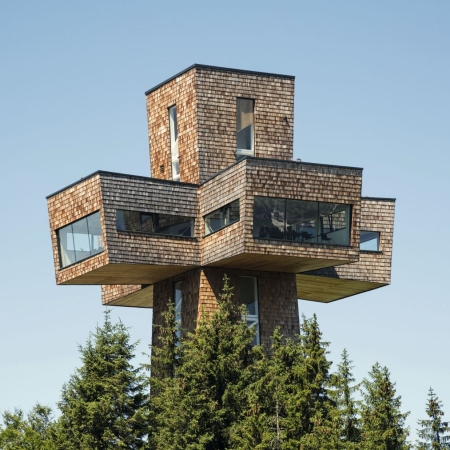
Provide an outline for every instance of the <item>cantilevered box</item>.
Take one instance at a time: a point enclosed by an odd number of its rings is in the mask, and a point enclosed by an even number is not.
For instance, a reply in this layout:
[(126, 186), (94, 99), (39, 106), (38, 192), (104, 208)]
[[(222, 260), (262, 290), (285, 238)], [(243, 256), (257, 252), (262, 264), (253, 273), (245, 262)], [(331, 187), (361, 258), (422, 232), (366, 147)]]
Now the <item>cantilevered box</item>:
[[(99, 171), (72, 185), (48, 197), (48, 206), (57, 284), (150, 284), (191, 269), (200, 265), (200, 248), (198, 239), (194, 238), (198, 208), (197, 186), (147, 178)], [(147, 225), (151, 226), (155, 218), (151, 213), (158, 213), (158, 220), (174, 217), (181, 220), (169, 223), (165, 228), (159, 223), (160, 232), (135, 226), (136, 220), (140, 221), (141, 212), (148, 214)], [(93, 216), (98, 216), (97, 231), (89, 230), (89, 219)], [(180, 227), (187, 230), (180, 235)], [(169, 229), (171, 224), (176, 233)]]

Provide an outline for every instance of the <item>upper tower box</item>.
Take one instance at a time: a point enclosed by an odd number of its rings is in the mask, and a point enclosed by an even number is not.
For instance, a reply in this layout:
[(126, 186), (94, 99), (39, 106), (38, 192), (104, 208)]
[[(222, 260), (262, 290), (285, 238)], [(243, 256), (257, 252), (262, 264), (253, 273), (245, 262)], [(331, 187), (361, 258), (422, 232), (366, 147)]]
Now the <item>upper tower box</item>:
[(152, 177), (162, 179), (193, 183), (200, 183), (217, 174), (244, 156), (289, 160), (293, 159), (294, 76), (281, 75), (208, 66), (196, 64), (146, 92), (151, 168)]

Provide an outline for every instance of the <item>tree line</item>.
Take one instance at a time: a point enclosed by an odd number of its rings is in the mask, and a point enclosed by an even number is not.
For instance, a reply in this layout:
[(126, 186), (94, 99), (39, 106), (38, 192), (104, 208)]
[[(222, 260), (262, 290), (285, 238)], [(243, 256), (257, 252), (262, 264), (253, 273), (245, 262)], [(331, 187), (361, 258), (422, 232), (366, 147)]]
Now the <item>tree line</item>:
[(132, 364), (137, 343), (131, 343), (128, 329), (121, 323), (111, 324), (110, 313), (106, 311), (104, 324), (92, 333), (84, 346), (79, 346), (82, 364), (63, 387), (58, 405), (59, 415), (56, 419), (50, 407), (37, 404), (26, 416), (21, 409), (3, 412), (3, 423), (0, 427), (0, 449), (78, 450), (83, 449), (214, 450), (295, 450), (370, 450), (443, 449), (450, 448), (449, 425), (444, 420), (442, 403), (430, 387), (426, 407), (426, 419), (418, 421), (418, 441), (414, 444), (408, 441), (409, 431), (404, 422), (409, 413), (402, 411), (401, 401), (388, 369), (375, 363), (365, 379), (357, 383), (352, 373), (352, 361), (344, 349), (336, 371), (332, 372), (327, 350), (329, 343), (324, 341), (316, 316), (301, 319), (300, 334), (294, 339), (285, 339), (278, 329), (274, 332), (270, 349), (251, 345), (255, 332), (241, 319), (246, 310), (235, 305), (232, 299), (232, 290), (226, 277), (216, 312), (200, 319), (195, 331), (179, 338), (179, 325), (172, 302), (164, 316), (164, 325), (158, 326), (158, 343), (152, 349), (151, 364), (135, 368)]

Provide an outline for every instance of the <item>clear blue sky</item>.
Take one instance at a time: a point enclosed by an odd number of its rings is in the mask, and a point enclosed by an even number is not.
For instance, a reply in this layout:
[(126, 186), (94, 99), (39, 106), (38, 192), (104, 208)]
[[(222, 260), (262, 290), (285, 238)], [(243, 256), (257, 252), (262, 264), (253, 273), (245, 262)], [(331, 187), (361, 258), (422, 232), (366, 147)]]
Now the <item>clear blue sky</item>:
[[(202, 1), (116, 1), (78, 2), (0, 0), (0, 187), (1, 207), (0, 292), (0, 410), (19, 406), (27, 410), (37, 401), (52, 405), (59, 399), (61, 386), (80, 363), (76, 343), (84, 343), (90, 330), (103, 321), (99, 287), (55, 286), (55, 282), (45, 196), (99, 169), (149, 176), (149, 164), (144, 91), (194, 63), (296, 75), (294, 156), (305, 161), (364, 167), (363, 195), (397, 197), (392, 286), (327, 305), (300, 301), (300, 310), (309, 316), (316, 311), (326, 340), (331, 341), (331, 359), (337, 361), (344, 346), (354, 361), (356, 378), (362, 379), (375, 361), (388, 366), (403, 398), (403, 409), (412, 411), (408, 422), (414, 432), (417, 419), (423, 417), (427, 391), (431, 385), (444, 402), (450, 419), (450, 361), (448, 357), (450, 304), (448, 290), (450, 242), (449, 182), (450, 148), (450, 4), (447, 0), (429, 2), (410, 0), (365, 2), (355, 1)], [(151, 310), (116, 308), (112, 314), (131, 327), (132, 338), (141, 340), (144, 351), (151, 337)]]

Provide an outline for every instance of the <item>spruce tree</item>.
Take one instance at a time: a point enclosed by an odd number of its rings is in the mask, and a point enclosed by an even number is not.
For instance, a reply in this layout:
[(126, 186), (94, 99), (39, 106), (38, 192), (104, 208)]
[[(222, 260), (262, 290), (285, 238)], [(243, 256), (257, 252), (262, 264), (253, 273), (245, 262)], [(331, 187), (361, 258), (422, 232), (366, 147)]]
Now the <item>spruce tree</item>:
[(137, 343), (130, 343), (130, 336), (127, 328), (121, 323), (112, 324), (110, 320), (110, 312), (106, 310), (104, 323), (102, 327), (97, 326), (96, 331), (89, 336), (85, 346), (78, 346), (81, 354), (82, 365), (63, 387), (61, 400), (58, 404), (61, 414), (55, 436), (58, 449), (76, 450), (93, 449), (103, 450), (110, 449), (138, 449), (144, 447), (148, 430), (148, 379), (141, 368), (134, 368), (131, 363)]
[[(155, 428), (152, 434), (151, 444), (152, 448), (163, 450), (224, 450), (229, 448), (231, 431), (241, 416), (244, 405), (244, 393), (247, 385), (254, 379), (254, 373), (250, 369), (260, 353), (250, 345), (255, 334), (241, 318), (244, 311), (233, 304), (232, 297), (232, 289), (229, 285), (229, 280), (225, 276), (223, 290), (218, 301), (218, 309), (210, 316), (203, 313), (194, 332), (187, 335), (180, 344), (178, 354), (172, 361), (176, 361), (174, 374), (166, 377), (161, 381), (156, 382), (157, 389), (154, 390), (152, 381), (152, 403), (156, 412), (154, 418)], [(164, 351), (151, 361), (160, 367), (162, 354), (169, 361), (170, 352)], [(173, 325), (169, 316), (166, 325), (166, 332), (158, 333), (162, 336), (170, 336)]]
[(334, 389), (332, 395), (336, 402), (338, 409), (338, 413), (341, 424), (341, 439), (344, 444), (346, 449), (355, 449), (359, 448), (359, 443), (361, 439), (361, 435), (359, 413), (358, 402), (355, 401), (353, 396), (359, 387), (356, 383), (352, 373), (353, 365), (345, 348), (340, 358), (342, 358), (337, 371), (333, 376), (333, 383)]
[(253, 369), (257, 375), (255, 381), (246, 390), (247, 409), (242, 419), (235, 429), (233, 435), (233, 448), (246, 449), (281, 449), (285, 450), (296, 449), (313, 450), (340, 449), (339, 430), (335, 405), (328, 393), (329, 385), (329, 370), (331, 363), (326, 359), (328, 343), (322, 341), (322, 334), (319, 328), (316, 316), (311, 319), (303, 318), (300, 335), (294, 340), (283, 338), (278, 329), (274, 333), (272, 346), (269, 356), (259, 361)]
[(426, 412), (429, 418), (425, 420), (419, 420), (418, 423), (421, 428), (417, 430), (420, 440), (417, 444), (416, 448), (419, 450), (437, 450), (450, 448), (450, 438), (449, 434), (450, 430), (448, 422), (443, 421), (444, 413), (442, 409), (442, 403), (436, 395), (431, 387), (430, 386), (426, 408)]
[(302, 446), (305, 450), (336, 449), (341, 448), (339, 418), (335, 401), (330, 394), (331, 383), (330, 368), (332, 363), (327, 358), (329, 342), (322, 341), (322, 334), (315, 313), (311, 319), (303, 318), (300, 328), (300, 336), (305, 368), (304, 381), (305, 403), (299, 425), (305, 435), (301, 439)]
[(365, 450), (405, 450), (411, 448), (407, 440), (409, 431), (405, 425), (405, 420), (409, 413), (403, 413), (400, 411), (401, 405), (401, 397), (396, 395), (395, 383), (390, 380), (390, 373), (386, 367), (381, 367), (377, 362), (369, 373), (370, 380), (364, 379), (362, 383), (362, 392), (363, 398), (361, 415), (362, 423), (362, 443), (361, 448)]
[(51, 450), (55, 448), (51, 438), (51, 429), (53, 425), (52, 416), (52, 412), (49, 407), (38, 404), (36, 404), (25, 418), (23, 411), (15, 408), (14, 412), (6, 411), (2, 414), (4, 428), (0, 426), (0, 449), (5, 450), (27, 449), (30, 450)]

